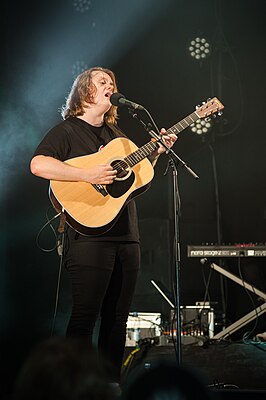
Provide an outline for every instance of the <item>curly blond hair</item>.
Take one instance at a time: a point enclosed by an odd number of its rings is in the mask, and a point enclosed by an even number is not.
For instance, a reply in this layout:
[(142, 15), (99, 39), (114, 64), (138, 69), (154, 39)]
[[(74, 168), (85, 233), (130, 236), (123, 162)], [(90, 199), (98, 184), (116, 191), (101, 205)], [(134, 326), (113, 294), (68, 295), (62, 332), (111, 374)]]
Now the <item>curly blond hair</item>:
[[(66, 101), (65, 105), (61, 109), (61, 114), (64, 120), (71, 116), (79, 116), (83, 115), (85, 111), (86, 103), (93, 103), (94, 96), (96, 93), (96, 88), (92, 81), (92, 73), (97, 71), (101, 71), (109, 75), (113, 81), (114, 87), (114, 92), (118, 92), (117, 91), (116, 79), (114, 73), (110, 70), (106, 68), (100, 67), (94, 67), (86, 70), (76, 77)], [(118, 119), (117, 107), (112, 105), (110, 109), (106, 113), (104, 118), (107, 123), (112, 124), (116, 124)]]

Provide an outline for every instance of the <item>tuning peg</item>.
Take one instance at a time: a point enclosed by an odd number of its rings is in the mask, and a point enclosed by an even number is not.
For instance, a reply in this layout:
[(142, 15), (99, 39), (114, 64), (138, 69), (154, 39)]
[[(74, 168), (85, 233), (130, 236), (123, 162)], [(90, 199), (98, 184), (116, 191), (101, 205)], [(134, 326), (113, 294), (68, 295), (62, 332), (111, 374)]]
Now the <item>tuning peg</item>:
[(215, 114), (212, 115), (214, 119), (215, 118), (218, 116)]
[(224, 113), (221, 111), (220, 111), (218, 112), (218, 116), (220, 116)]

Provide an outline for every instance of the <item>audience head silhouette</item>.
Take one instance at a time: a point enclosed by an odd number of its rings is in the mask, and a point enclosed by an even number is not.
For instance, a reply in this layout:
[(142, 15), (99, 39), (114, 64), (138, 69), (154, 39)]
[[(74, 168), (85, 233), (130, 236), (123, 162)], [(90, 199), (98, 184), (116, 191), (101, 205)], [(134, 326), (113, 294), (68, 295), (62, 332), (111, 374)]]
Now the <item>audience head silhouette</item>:
[(148, 369), (141, 372), (133, 373), (129, 375), (123, 391), (123, 400), (196, 400), (209, 400), (212, 398), (210, 394), (201, 379), (193, 372), (184, 367), (179, 367), (175, 364), (170, 363), (160, 362)]
[(82, 340), (70, 338), (57, 337), (43, 341), (36, 346), (24, 363), (20, 371), (15, 384), (14, 397), (15, 400), (98, 400), (111, 400), (115, 398), (105, 374), (105, 367), (99, 361), (98, 355), (95, 349), (90, 347)]

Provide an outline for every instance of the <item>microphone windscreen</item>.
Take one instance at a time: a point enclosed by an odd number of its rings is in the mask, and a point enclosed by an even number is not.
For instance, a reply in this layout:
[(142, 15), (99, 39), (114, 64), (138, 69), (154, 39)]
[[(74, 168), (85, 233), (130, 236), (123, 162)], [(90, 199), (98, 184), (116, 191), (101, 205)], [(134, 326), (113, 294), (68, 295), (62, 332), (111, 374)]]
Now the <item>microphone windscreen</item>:
[(125, 98), (125, 96), (123, 94), (119, 93), (114, 93), (110, 96), (110, 100), (111, 104), (112, 104), (116, 106), (117, 106), (121, 105), (119, 101), (119, 100), (123, 98), (124, 100)]

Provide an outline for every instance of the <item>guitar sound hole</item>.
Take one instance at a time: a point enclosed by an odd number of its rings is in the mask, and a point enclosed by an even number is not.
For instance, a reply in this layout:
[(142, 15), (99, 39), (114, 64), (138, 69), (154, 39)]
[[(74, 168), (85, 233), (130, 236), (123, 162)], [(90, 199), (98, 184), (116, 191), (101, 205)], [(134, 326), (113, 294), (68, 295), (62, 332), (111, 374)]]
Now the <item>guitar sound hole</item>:
[(129, 165), (123, 160), (114, 160), (111, 164), (111, 165), (117, 172), (116, 180), (123, 180), (127, 178), (131, 173), (131, 169)]

